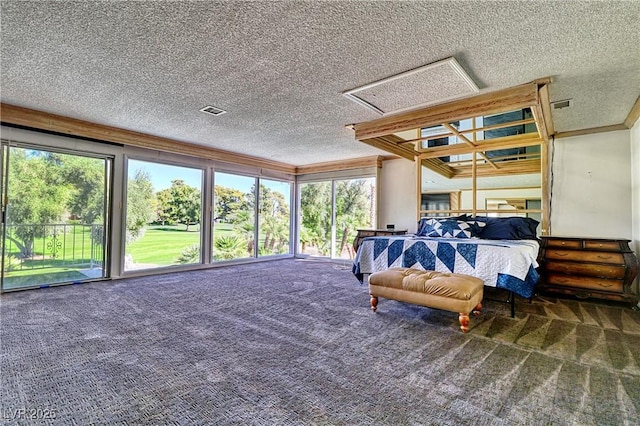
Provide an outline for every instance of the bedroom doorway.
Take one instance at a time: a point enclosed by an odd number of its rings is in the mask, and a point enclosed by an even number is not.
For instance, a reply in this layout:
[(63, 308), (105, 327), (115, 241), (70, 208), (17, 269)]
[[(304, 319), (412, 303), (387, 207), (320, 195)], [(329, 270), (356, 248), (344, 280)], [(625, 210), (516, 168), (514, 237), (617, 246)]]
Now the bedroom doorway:
[(41, 149), (27, 145), (21, 145), (2, 141), (2, 173), (0, 178), (3, 200), (1, 289), (6, 291), (88, 281), (106, 277), (107, 214), (110, 201), (109, 190), (111, 159), (74, 152)]

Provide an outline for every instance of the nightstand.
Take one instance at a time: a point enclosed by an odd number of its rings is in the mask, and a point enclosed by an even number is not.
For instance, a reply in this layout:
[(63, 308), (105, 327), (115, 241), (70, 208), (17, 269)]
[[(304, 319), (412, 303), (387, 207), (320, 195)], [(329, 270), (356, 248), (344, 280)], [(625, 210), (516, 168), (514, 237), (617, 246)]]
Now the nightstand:
[(541, 280), (537, 288), (542, 291), (556, 292), (573, 295), (579, 298), (599, 298), (626, 302), (637, 303), (638, 298), (631, 290), (632, 283), (638, 273), (638, 261), (634, 253), (629, 247), (630, 240), (591, 238), (555, 237), (541, 236), (542, 243), (539, 261), (541, 274)]
[(407, 229), (398, 230), (394, 229), (358, 229), (357, 234), (354, 240), (353, 244), (354, 252), (356, 252), (360, 244), (361, 240), (367, 237), (378, 236), (382, 236), (403, 235), (407, 234)]

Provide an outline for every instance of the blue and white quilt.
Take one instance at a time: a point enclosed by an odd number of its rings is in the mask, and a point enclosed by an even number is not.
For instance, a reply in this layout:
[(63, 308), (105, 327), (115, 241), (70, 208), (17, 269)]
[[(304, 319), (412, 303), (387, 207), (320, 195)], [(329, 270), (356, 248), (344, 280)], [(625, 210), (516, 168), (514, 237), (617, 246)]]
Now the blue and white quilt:
[(362, 240), (357, 252), (352, 271), (361, 283), (365, 275), (395, 267), (403, 267), (465, 274), (477, 277), (483, 280), (485, 285), (509, 290), (527, 299), (533, 295), (533, 289), (540, 276), (535, 269), (538, 265), (537, 260), (539, 245), (536, 240), (493, 240), (404, 236), (369, 237)]

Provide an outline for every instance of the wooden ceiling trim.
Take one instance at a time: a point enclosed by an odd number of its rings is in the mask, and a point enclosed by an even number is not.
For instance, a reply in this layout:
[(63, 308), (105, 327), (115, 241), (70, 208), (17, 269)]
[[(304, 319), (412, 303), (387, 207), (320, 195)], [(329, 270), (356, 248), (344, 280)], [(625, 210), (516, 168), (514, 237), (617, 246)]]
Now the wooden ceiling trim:
[(459, 119), (471, 118), (476, 116), (506, 112), (512, 111), (536, 105), (538, 101), (538, 84), (530, 83), (512, 88), (480, 95), (451, 102), (397, 114), (362, 123), (354, 124), (355, 138), (361, 141), (402, 131), (431, 126)]
[(296, 175), (329, 172), (360, 168), (373, 167), (382, 168), (382, 162), (385, 158), (382, 156), (371, 156), (369, 157), (358, 158), (347, 160), (318, 163), (296, 167)]
[(167, 152), (225, 162), (262, 168), (287, 173), (294, 174), (296, 169), (293, 165), (241, 154), (187, 143), (175, 140), (95, 123), (2, 103), (0, 107), (0, 116), (3, 123), (11, 124), (25, 127), (92, 139)]
[(541, 145), (542, 141), (536, 134), (524, 134), (517, 137), (512, 136), (487, 140), (477, 144), (474, 148), (464, 144), (448, 145), (428, 148), (419, 153), (419, 159), (433, 158), (451, 155), (467, 154), (473, 152), (484, 152), (494, 150)]
[(447, 164), (436, 158), (431, 158), (429, 159), (425, 159), (421, 161), (422, 166), (428, 168), (433, 171), (443, 176), (448, 179), (451, 179), (455, 174), (455, 170), (451, 167), (447, 165)]
[(559, 132), (554, 135), (556, 139), (563, 138), (578, 136), (593, 134), (615, 131), (624, 130), (628, 130), (627, 126), (623, 124), (616, 124), (618, 125), (605, 126), (585, 129), (570, 131), (563, 132)]
[(630, 111), (624, 122), (624, 125), (629, 129), (633, 127), (636, 122), (640, 117), (640, 96), (639, 96)]
[(386, 151), (403, 158), (413, 161), (419, 153), (413, 149), (399, 144), (399, 143), (405, 140), (395, 135), (385, 135), (387, 136), (364, 139), (360, 141), (376, 148)]
[[(522, 160), (510, 162), (505, 162), (500, 164), (500, 170), (495, 170), (486, 164), (478, 163), (476, 165), (476, 174), (477, 178), (484, 177), (489, 177), (502, 176), (516, 174), (529, 174), (540, 173), (541, 169), (540, 159), (536, 159), (532, 160)], [(472, 178), (472, 165), (460, 167), (455, 168), (455, 173), (453, 178)]]
[[(475, 148), (477, 144), (471, 141), (465, 136), (458, 131), (450, 124), (444, 123), (444, 127), (451, 131), (453, 133), (461, 140), (468, 145)], [(498, 166), (487, 157), (485, 153), (481, 151), (477, 151), (478, 154), (489, 164), (494, 168), (498, 170)], [(474, 135), (475, 137), (475, 132)]]
[(532, 110), (537, 112), (538, 116), (536, 120), (538, 124), (538, 128), (542, 127), (543, 133), (541, 136), (546, 141), (555, 134), (555, 129), (552, 117), (549, 93), (549, 85), (551, 81), (550, 78), (548, 82), (539, 86), (539, 99), (540, 101), (537, 107)]

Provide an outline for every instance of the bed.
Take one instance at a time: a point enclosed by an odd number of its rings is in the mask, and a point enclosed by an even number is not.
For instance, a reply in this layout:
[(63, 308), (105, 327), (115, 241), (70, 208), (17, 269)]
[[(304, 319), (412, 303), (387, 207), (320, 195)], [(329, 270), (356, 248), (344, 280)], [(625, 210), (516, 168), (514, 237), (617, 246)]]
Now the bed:
[(535, 233), (538, 222), (529, 218), (490, 218), (461, 216), (453, 218), (422, 219), (418, 225), (418, 232), (414, 235), (368, 237), (362, 240), (355, 257), (352, 270), (355, 276), (363, 283), (367, 280), (369, 274), (395, 267), (404, 267), (458, 273), (474, 276), (483, 280), (485, 286), (500, 288), (509, 291), (513, 314), (513, 293), (526, 298), (532, 297), (535, 286), (539, 279), (537, 258), (540, 246)]

